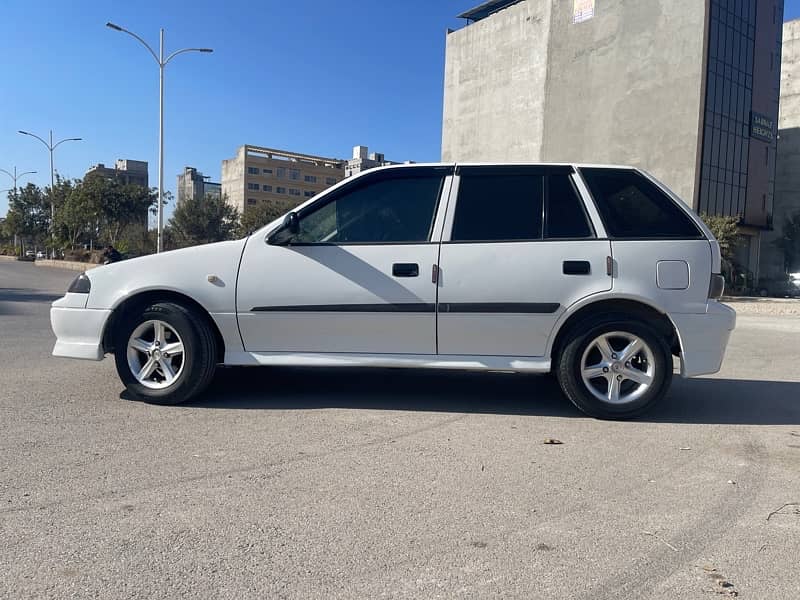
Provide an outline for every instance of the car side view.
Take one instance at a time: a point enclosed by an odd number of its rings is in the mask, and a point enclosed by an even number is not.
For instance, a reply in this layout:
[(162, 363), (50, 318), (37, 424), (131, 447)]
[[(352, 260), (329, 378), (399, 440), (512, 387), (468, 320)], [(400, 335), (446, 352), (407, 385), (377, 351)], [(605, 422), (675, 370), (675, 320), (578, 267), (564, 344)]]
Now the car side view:
[(603, 418), (630, 418), (645, 412), (665, 395), (673, 375), (673, 356), (678, 357), (683, 378), (718, 372), (735, 319), (735, 312), (718, 301), (724, 286), (718, 242), (697, 216), (656, 179), (635, 168), (585, 165), (432, 164), (382, 167), (345, 180), (244, 239), (184, 249), (101, 266), (77, 277), (64, 297), (52, 303), (51, 322), (57, 338), (53, 355), (96, 360), (113, 353), (120, 378), (135, 397), (154, 403), (175, 404), (192, 398), (211, 382), (217, 365), (363, 366), (495, 370), (555, 374), (565, 395), (586, 414)]

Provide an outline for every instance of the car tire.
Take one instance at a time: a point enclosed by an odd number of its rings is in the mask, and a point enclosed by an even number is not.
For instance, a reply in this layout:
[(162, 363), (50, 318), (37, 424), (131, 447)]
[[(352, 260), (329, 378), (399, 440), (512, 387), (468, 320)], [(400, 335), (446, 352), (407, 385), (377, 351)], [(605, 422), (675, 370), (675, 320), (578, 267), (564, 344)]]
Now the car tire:
[[(622, 317), (580, 324), (569, 333), (557, 360), (556, 373), (563, 392), (575, 406), (588, 415), (604, 419), (629, 419), (641, 415), (654, 406), (666, 393), (671, 382), (673, 370), (671, 352), (663, 337), (644, 323)], [(636, 339), (638, 345), (630, 346)], [(626, 356), (626, 349), (632, 354)]]
[(132, 312), (117, 328), (114, 342), (116, 367), (120, 378), (133, 397), (153, 404), (172, 405), (184, 402), (195, 396), (205, 389), (213, 378), (216, 366), (217, 346), (215, 337), (208, 321), (194, 310), (176, 303), (164, 302), (150, 305)]

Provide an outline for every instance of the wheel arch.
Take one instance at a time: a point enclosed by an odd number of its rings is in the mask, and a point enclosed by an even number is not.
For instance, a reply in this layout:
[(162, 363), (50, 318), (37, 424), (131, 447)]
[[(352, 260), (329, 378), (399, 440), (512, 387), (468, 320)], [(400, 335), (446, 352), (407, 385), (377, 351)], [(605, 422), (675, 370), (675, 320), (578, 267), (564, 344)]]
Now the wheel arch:
[(571, 332), (581, 327), (583, 323), (601, 316), (614, 314), (640, 320), (653, 327), (665, 340), (672, 353), (676, 356), (681, 356), (681, 345), (678, 329), (666, 313), (649, 303), (639, 298), (616, 298), (606, 297), (588, 301), (571, 307), (562, 316), (555, 329), (555, 335), (551, 336), (551, 340), (547, 352), (554, 364)]
[(171, 302), (195, 310), (209, 325), (217, 343), (217, 362), (223, 362), (225, 351), (225, 345), (223, 337), (217, 324), (206, 309), (198, 302), (186, 294), (172, 290), (160, 289), (152, 289), (141, 291), (126, 297), (115, 306), (105, 325), (102, 338), (102, 348), (105, 353), (114, 352), (114, 330), (131, 313), (158, 302)]

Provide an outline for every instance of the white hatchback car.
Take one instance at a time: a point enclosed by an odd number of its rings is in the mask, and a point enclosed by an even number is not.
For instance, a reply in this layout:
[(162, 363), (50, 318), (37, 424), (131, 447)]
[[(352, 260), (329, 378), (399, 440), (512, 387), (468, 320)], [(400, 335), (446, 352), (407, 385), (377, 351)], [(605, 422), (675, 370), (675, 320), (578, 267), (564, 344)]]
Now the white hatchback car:
[(719, 246), (702, 221), (665, 187), (646, 174), (633, 168), (572, 165), (508, 165), (436, 164), (378, 168), (342, 182), (244, 239), (195, 247), (102, 266), (79, 276), (51, 310), (56, 355), (97, 360), (113, 352), (119, 376), (134, 396), (154, 403), (179, 404), (200, 392), (212, 380), (216, 365), (280, 365), (413, 367), (555, 373), (567, 398), (588, 414), (606, 418), (629, 418), (649, 408), (665, 394), (673, 374), (673, 355), (679, 357), (681, 374), (686, 377), (718, 372), (736, 315), (717, 301), (723, 290)]

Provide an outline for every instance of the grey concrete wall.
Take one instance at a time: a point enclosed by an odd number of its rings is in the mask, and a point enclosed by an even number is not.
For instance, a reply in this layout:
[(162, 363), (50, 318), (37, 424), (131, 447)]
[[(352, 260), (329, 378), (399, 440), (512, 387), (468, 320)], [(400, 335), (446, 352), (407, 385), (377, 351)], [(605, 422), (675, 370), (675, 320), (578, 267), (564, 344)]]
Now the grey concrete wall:
[(246, 185), (245, 180), (245, 147), (241, 146), (237, 151), (236, 157), (222, 161), (221, 186), (222, 194), (227, 197), (227, 202), (236, 208), (242, 214), (245, 207), (245, 189)]
[(800, 210), (800, 19), (784, 23), (783, 30), (780, 101), (779, 108), (777, 154), (773, 221), (775, 230), (765, 232), (762, 238), (761, 257), (761, 277), (771, 278), (780, 276), (783, 272), (783, 255), (774, 245), (773, 241), (781, 236), (784, 222), (787, 216)]
[(540, 161), (544, 109), (544, 88), (546, 72), (551, 0), (528, 0), (512, 6), (447, 36), (444, 94), (442, 161)]
[(695, 183), (701, 114), (704, 105), (702, 95), (706, 17), (706, 3), (701, 0), (606, 0), (596, 3), (595, 17), (583, 23), (572, 24), (572, 2), (554, 2), (551, 21), (542, 159), (548, 161), (572, 161), (629, 164), (645, 169), (665, 183), (690, 206), (694, 206)]

